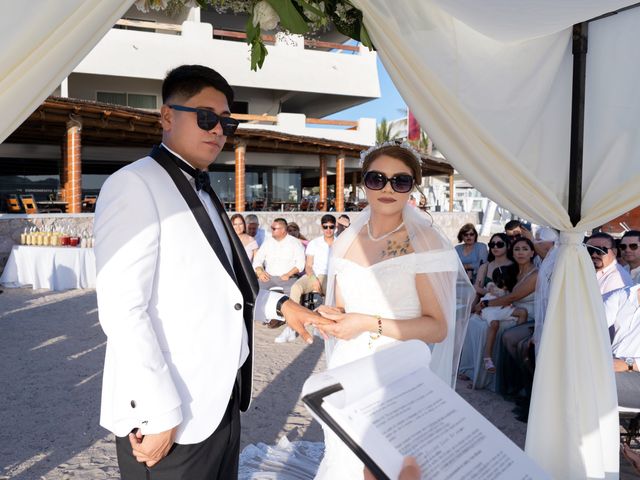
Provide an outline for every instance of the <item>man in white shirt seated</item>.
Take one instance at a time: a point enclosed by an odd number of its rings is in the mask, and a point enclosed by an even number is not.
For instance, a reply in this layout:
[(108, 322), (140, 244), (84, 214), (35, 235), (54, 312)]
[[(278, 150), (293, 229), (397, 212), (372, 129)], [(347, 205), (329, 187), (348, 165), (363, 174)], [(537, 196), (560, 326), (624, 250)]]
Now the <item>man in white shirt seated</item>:
[[(291, 288), (290, 299), (297, 303), (300, 303), (302, 295), (313, 292), (325, 293), (329, 261), (331, 249), (334, 241), (334, 234), (336, 227), (336, 218), (330, 214), (326, 214), (321, 217), (321, 224), (323, 231), (323, 236), (310, 241), (306, 249), (306, 254), (305, 275), (298, 279)], [(285, 327), (284, 331), (275, 339), (275, 343), (282, 343), (294, 341), (297, 336), (295, 331), (289, 327)]]
[(619, 246), (623, 260), (628, 264), (624, 268), (629, 272), (635, 285), (640, 283), (640, 231), (636, 230), (631, 230), (624, 233)]
[[(304, 248), (298, 239), (287, 234), (287, 221), (282, 218), (276, 218), (272, 223), (271, 227), (272, 233), (271, 237), (267, 237), (261, 247), (256, 252), (252, 263), (259, 281), (259, 288), (269, 290), (279, 286), (284, 293), (288, 295), (291, 287), (297, 279), (297, 274), (304, 269), (305, 261), (305, 255)], [(273, 329), (285, 323), (281, 321), (273, 320), (268, 323)]]
[(618, 404), (623, 407), (640, 409), (640, 372), (639, 368), (640, 354), (640, 285), (635, 285), (612, 292), (605, 297), (605, 310), (607, 323), (613, 336), (612, 343), (613, 363), (616, 379), (616, 383), (618, 394)]
[(596, 276), (601, 294), (604, 295), (615, 290), (634, 284), (628, 272), (617, 262), (616, 257), (615, 240), (608, 234), (601, 231), (590, 236), (586, 242), (587, 250), (590, 256), (596, 271)]

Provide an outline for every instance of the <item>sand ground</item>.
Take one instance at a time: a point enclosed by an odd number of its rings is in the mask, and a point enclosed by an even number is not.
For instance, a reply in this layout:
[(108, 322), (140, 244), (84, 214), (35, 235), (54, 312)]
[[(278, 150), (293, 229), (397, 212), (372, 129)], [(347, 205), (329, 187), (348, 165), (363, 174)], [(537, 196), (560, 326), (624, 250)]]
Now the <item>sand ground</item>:
[[(98, 322), (95, 291), (77, 290), (62, 292), (36, 291), (29, 289), (6, 289), (0, 297), (0, 419), (0, 480), (11, 479), (81, 479), (94, 480), (118, 478), (113, 436), (98, 425), (102, 368), (106, 340)], [(281, 330), (272, 330), (256, 324), (255, 333), (255, 368), (254, 399), (249, 411), (242, 418), (242, 447), (250, 443), (262, 442), (273, 445), (283, 434), (291, 441), (299, 440), (322, 441), (322, 433), (318, 424), (313, 422), (298, 398), (303, 383), (310, 373), (324, 369), (323, 346), (321, 340), (308, 347), (299, 340), (294, 343), (274, 344), (273, 340)], [(461, 381), (457, 391), (518, 445), (523, 448), (527, 425), (516, 421), (511, 411), (513, 405), (492, 392), (471, 390)], [(630, 474), (622, 473), (621, 478), (636, 478)]]

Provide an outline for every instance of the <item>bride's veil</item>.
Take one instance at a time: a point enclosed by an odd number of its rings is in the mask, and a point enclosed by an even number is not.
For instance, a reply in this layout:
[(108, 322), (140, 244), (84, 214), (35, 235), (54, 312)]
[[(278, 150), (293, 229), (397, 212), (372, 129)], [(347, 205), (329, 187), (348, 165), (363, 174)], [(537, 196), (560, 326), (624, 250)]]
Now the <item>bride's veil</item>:
[[(403, 210), (403, 219), (414, 251), (425, 255), (416, 255), (417, 271), (426, 274), (446, 319), (448, 330), (445, 340), (432, 346), (432, 357), (430, 367), (442, 380), (453, 387), (455, 383), (458, 364), (466, 330), (472, 300), (475, 296), (475, 292), (452, 245), (433, 223), (429, 215), (407, 204)], [(366, 207), (358, 216), (338, 237), (332, 247), (332, 258), (343, 258), (354, 240), (370, 218), (370, 208)], [(335, 261), (330, 261), (329, 266), (325, 304), (335, 306)], [(336, 340), (331, 337), (325, 343), (326, 356), (328, 364)]]

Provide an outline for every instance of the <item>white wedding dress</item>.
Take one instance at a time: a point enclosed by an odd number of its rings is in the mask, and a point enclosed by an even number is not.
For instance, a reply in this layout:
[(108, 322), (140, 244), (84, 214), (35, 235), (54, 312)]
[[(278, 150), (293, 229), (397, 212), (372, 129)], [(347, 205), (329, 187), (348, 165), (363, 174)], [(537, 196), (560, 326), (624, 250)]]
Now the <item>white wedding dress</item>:
[[(416, 274), (426, 274), (447, 322), (448, 338), (433, 347), (430, 367), (443, 381), (453, 385), (460, 350), (465, 334), (470, 302), (475, 293), (455, 251), (446, 238), (433, 225), (429, 217), (407, 205), (403, 211), (403, 218), (414, 252), (397, 257), (390, 258), (369, 266), (362, 266), (344, 257), (348, 249), (369, 219), (369, 208), (364, 209), (348, 229), (334, 242), (327, 284), (326, 304), (335, 304), (335, 288), (339, 290), (346, 312), (376, 315), (382, 318), (401, 320), (419, 317), (422, 310), (416, 286)], [(317, 468), (324, 445), (302, 441), (290, 443), (284, 438), (275, 446), (260, 444), (247, 446), (240, 455), (239, 480), (309, 480), (313, 478), (324, 480), (363, 479), (363, 465), (333, 433), (325, 429), (324, 457)], [(325, 342), (328, 369), (362, 358), (397, 341), (384, 335), (374, 340), (365, 332), (350, 340), (329, 339)]]
[[(426, 253), (413, 253), (393, 258), (365, 267), (344, 258), (335, 258), (335, 269), (337, 284), (341, 294), (346, 312), (361, 313), (399, 320), (415, 318), (421, 315), (421, 307), (415, 283), (415, 278), (418, 266), (425, 263), (417, 261), (417, 256), (430, 254)], [(363, 465), (345, 444), (325, 427), (325, 453), (316, 477), (317, 480), (358, 479), (363, 478)], [(328, 362), (328, 368), (333, 368), (369, 355), (375, 351), (397, 341), (384, 335), (373, 341), (367, 331), (350, 340), (338, 340), (335, 344)]]

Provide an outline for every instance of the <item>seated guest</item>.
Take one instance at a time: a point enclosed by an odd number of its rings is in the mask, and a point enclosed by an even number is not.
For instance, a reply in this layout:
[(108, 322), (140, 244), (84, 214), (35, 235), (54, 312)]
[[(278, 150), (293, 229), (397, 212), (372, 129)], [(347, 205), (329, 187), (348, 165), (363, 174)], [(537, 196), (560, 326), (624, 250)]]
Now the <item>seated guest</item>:
[(474, 282), (479, 268), (481, 264), (486, 263), (488, 254), (488, 250), (486, 244), (478, 242), (478, 234), (473, 224), (469, 223), (462, 226), (458, 233), (457, 238), (460, 244), (455, 247), (460, 259), (472, 282)]
[(627, 271), (616, 262), (616, 255), (615, 240), (608, 234), (601, 231), (590, 236), (586, 242), (587, 250), (590, 256), (594, 266), (601, 294), (604, 295), (613, 291), (633, 284), (631, 277)]
[(507, 295), (491, 300), (483, 300), (477, 304), (469, 321), (461, 357), (459, 370), (463, 377), (472, 379), (474, 388), (482, 388), (494, 381), (493, 389), (499, 388), (492, 376), (488, 376), (493, 369), (484, 369), (485, 346), (488, 333), (487, 322), (481, 318), (482, 309), (487, 307), (502, 306), (512, 306), (526, 310), (527, 314), (527, 323), (515, 327), (516, 320), (501, 322), (500, 329), (496, 337), (497, 344), (492, 357), (492, 363), (498, 367), (501, 362), (502, 354), (499, 344), (505, 342), (505, 335), (510, 334), (507, 351), (515, 357), (517, 346), (526, 336), (531, 334), (530, 329), (535, 318), (534, 304), (537, 273), (533, 260), (536, 255), (531, 241), (521, 237), (510, 246), (509, 258), (513, 258), (515, 264), (512, 268), (516, 270), (516, 284)]
[[(525, 296), (513, 302), (513, 305), (526, 309), (528, 313), (527, 323), (513, 327), (503, 333), (502, 340), (502, 345), (508, 357), (502, 366), (502, 391), (508, 393), (516, 393), (524, 389), (525, 394), (521, 399), (520, 410), (516, 412), (519, 421), (527, 422), (529, 405), (533, 380), (533, 371), (528, 362), (529, 358), (530, 344), (534, 328), (536, 305), (535, 295), (538, 275), (535, 259), (537, 257), (533, 243), (527, 238), (522, 236), (512, 242), (512, 255), (518, 267), (518, 284), (514, 287), (512, 295), (518, 291), (518, 296), (528, 292)], [(508, 300), (508, 295), (505, 300), (500, 299), (489, 302), (489, 306)]]
[(605, 300), (605, 312), (608, 326), (613, 333), (612, 347), (613, 361), (613, 366), (615, 373), (618, 396), (618, 404), (623, 407), (640, 409), (640, 372), (639, 368), (640, 352), (640, 285), (635, 285), (620, 289), (609, 294)]
[(260, 248), (265, 239), (269, 236), (268, 232), (264, 229), (259, 227), (259, 221), (258, 217), (254, 214), (250, 214), (246, 216), (246, 233), (252, 237), (254, 237)]
[[(261, 289), (272, 289), (279, 286), (288, 296), (290, 288), (297, 279), (297, 275), (304, 268), (305, 260), (304, 248), (298, 239), (287, 234), (287, 221), (282, 218), (276, 218), (271, 224), (272, 236), (266, 238), (263, 244), (257, 251), (254, 257), (253, 264)], [(273, 319), (269, 324), (274, 328), (285, 323)]]
[[(323, 236), (315, 239), (308, 243), (306, 254), (305, 274), (296, 281), (291, 288), (290, 299), (299, 304), (303, 294), (314, 292), (325, 293), (326, 283), (330, 253), (334, 240), (334, 235), (336, 223), (336, 218), (330, 214), (326, 214), (321, 217), (321, 224), (323, 231)], [(297, 335), (295, 331), (289, 327), (285, 327), (284, 331), (275, 339), (275, 343), (281, 343), (294, 341)]]
[(629, 273), (635, 285), (640, 283), (640, 231), (636, 230), (630, 230), (625, 233), (620, 241), (619, 249), (626, 264), (625, 268)]
[(289, 222), (287, 226), (287, 233), (292, 236), (298, 239), (302, 244), (305, 249), (309, 243), (309, 242), (300, 232), (300, 228), (297, 223), (293, 222)]
[(246, 253), (250, 261), (252, 261), (255, 252), (258, 248), (258, 244), (256, 240), (251, 236), (246, 233), (246, 226), (244, 218), (241, 214), (235, 213), (237, 214), (232, 215), (230, 219), (234, 230), (244, 247)]

